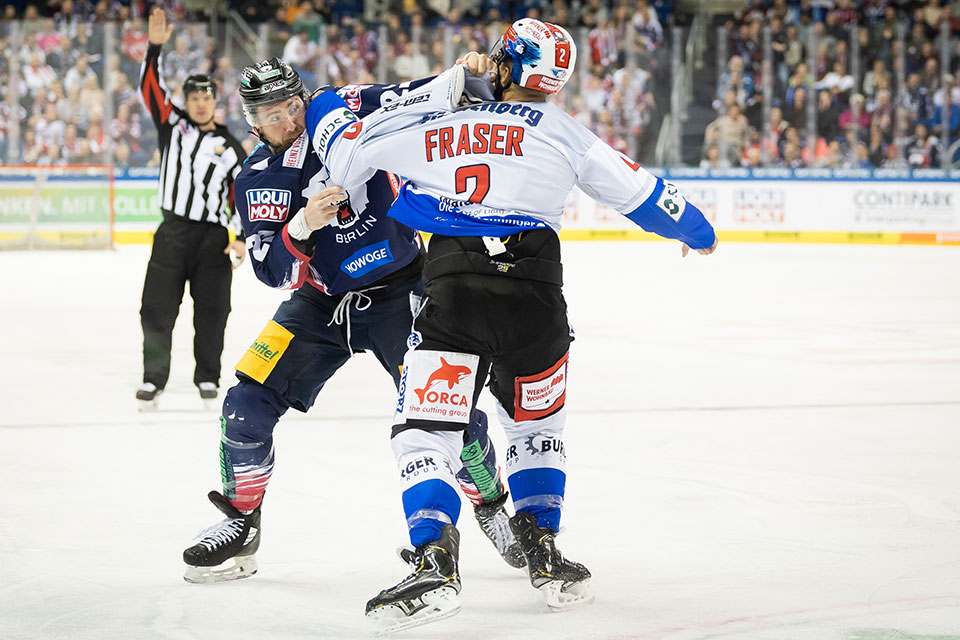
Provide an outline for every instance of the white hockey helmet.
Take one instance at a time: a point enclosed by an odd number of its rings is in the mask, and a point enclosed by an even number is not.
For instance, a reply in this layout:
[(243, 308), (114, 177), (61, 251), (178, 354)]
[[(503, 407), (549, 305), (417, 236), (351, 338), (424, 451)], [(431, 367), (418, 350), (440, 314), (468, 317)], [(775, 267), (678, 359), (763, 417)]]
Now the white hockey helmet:
[(523, 87), (553, 94), (559, 92), (574, 71), (577, 53), (575, 44), (568, 31), (558, 25), (529, 18), (523, 18), (513, 23), (491, 50), (490, 58), (498, 64), (508, 56), (513, 59), (512, 76), (513, 82)]

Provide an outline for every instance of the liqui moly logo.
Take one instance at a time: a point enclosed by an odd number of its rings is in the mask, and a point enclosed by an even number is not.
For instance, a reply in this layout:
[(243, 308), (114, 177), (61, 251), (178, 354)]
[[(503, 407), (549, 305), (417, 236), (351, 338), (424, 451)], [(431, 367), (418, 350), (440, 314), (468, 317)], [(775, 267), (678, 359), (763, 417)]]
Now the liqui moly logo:
[(250, 222), (263, 220), (275, 222), (282, 222), (286, 220), (290, 210), (291, 194), (290, 190), (266, 189), (252, 189), (247, 191), (248, 213)]

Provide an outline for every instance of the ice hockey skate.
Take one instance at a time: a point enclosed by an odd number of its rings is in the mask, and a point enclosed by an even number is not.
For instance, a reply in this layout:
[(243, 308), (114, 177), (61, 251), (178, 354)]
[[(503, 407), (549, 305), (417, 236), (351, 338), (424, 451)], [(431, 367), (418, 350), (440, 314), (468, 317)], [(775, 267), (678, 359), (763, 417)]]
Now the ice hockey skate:
[(148, 382), (140, 386), (136, 392), (136, 397), (138, 401), (139, 411), (144, 412), (156, 411), (159, 397), (164, 390), (158, 388), (155, 384)]
[(183, 560), (188, 565), (183, 578), (188, 582), (195, 583), (208, 583), (230, 581), (249, 577), (257, 572), (256, 552), (260, 543), (260, 507), (248, 514), (241, 513), (220, 493), (213, 491), (208, 494), (210, 501), (228, 517), (197, 534), (197, 542), (183, 552)]
[(556, 533), (548, 529), (540, 528), (534, 516), (526, 512), (519, 512), (510, 519), (510, 525), (520, 544), (527, 562), (528, 571), (532, 585), (543, 593), (548, 607), (553, 611), (562, 611), (577, 605), (592, 602), (593, 596), (589, 588), (591, 573), (582, 565), (564, 558), (556, 546), (555, 538)]
[(382, 591), (366, 604), (366, 616), (373, 624), (378, 634), (389, 633), (422, 625), (452, 616), (459, 612), (461, 607), (459, 597), (461, 585), (458, 569), (459, 531), (452, 525), (445, 525), (439, 540), (422, 545), (415, 550), (403, 555), (413, 569), (413, 573), (393, 587)]
[(212, 382), (202, 382), (197, 385), (199, 390), (199, 394), (207, 410), (220, 408), (217, 402), (216, 403), (218, 392), (217, 385)]
[(505, 502), (509, 494), (505, 491), (502, 496), (492, 501), (479, 504), (474, 507), (474, 515), (481, 529), (487, 537), (494, 545), (498, 552), (507, 564), (515, 568), (522, 568), (526, 566), (526, 561), (518, 541), (510, 528), (509, 516), (504, 507)]

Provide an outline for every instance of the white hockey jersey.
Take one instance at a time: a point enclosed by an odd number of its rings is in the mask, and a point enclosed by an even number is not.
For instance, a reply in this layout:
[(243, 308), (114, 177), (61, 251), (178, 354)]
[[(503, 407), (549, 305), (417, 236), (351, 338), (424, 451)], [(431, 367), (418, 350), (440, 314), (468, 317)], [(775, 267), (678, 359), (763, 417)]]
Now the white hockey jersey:
[(663, 181), (612, 148), (562, 110), (550, 102), (515, 102), (485, 103), (450, 111), (452, 74), (449, 70), (402, 101), (387, 105), (361, 122), (335, 123), (338, 112), (327, 95), (324, 105), (315, 100), (308, 110), (307, 129), (332, 178), (347, 189), (365, 180), (374, 168), (400, 173), (407, 181), (389, 215), (414, 228), (443, 235), (504, 236), (535, 228), (559, 230), (566, 196), (577, 185), (592, 198), (619, 211), (648, 231), (683, 241), (693, 248), (707, 248), (715, 242), (714, 231), (697, 207), (686, 201), (674, 185)]

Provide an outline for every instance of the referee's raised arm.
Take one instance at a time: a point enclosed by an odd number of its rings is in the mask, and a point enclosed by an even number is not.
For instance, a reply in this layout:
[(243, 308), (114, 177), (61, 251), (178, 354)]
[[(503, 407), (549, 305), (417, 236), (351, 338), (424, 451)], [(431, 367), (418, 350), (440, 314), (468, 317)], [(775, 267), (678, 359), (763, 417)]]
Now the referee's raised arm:
[(157, 128), (168, 121), (172, 108), (168, 93), (163, 85), (159, 72), (159, 59), (162, 46), (168, 41), (174, 28), (172, 24), (167, 26), (165, 12), (156, 6), (150, 14), (148, 22), (148, 39), (149, 45), (142, 66), (140, 75), (139, 88), (143, 100)]

